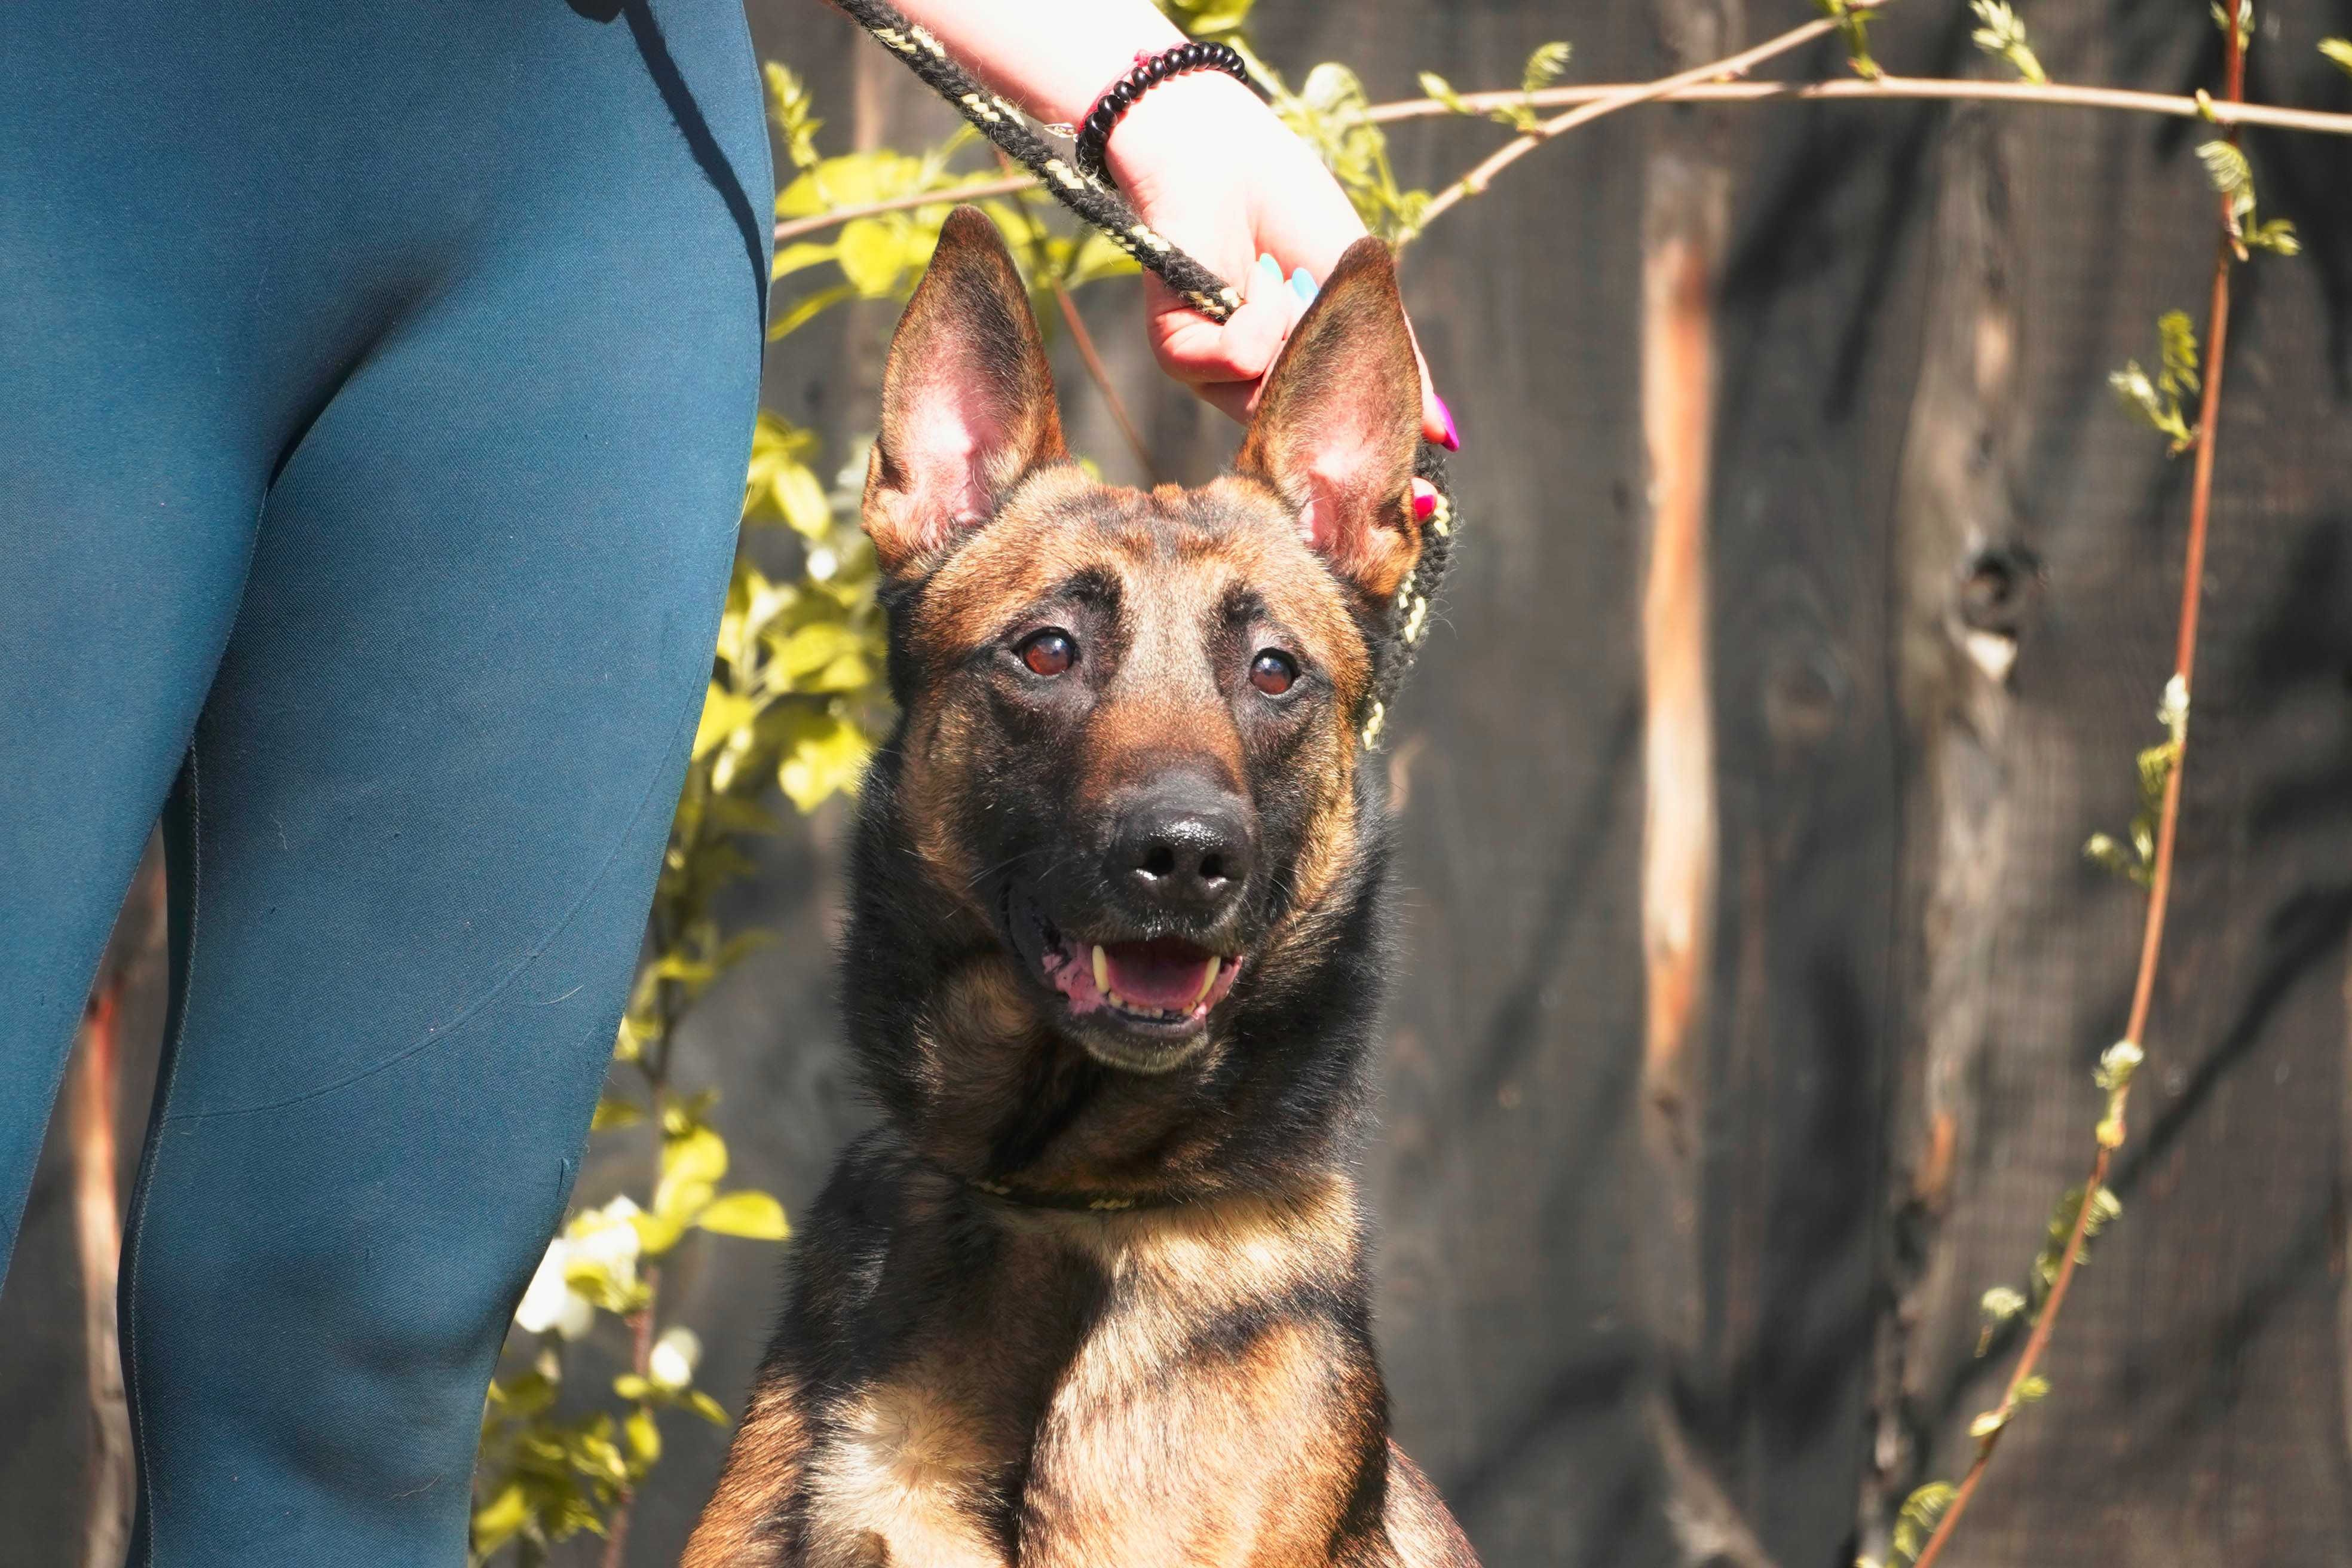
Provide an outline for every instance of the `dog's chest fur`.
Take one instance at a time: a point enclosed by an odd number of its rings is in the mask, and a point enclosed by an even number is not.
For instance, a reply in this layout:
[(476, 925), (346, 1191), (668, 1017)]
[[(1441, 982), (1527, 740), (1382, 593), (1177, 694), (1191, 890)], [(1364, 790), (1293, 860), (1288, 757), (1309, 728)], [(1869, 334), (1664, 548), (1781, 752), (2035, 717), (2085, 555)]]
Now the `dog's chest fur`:
[(802, 1231), (801, 1286), (738, 1438), (730, 1469), (686, 1559), (688, 1567), (1193, 1568), (1469, 1568), (1475, 1560), (1424, 1478), (1387, 1439), (1384, 1394), (1363, 1318), (1362, 1226), (1343, 1179), (1277, 1200), (1250, 1198), (1105, 1216), (1024, 1209), (983, 1197), (872, 1143), (854, 1152)]
[(1334, 1185), (1278, 1206), (1256, 1200), (1104, 1216), (1028, 1211), (953, 1198), (931, 1224), (899, 1227), (866, 1290), (845, 1290), (836, 1307), (887, 1315), (894, 1286), (929, 1299), (932, 1268), (955, 1267), (953, 1295), (906, 1324), (889, 1372), (831, 1398), (807, 1398), (800, 1534), (810, 1564), (1062, 1565), (1324, 1563), (1365, 1464), (1381, 1454), (1377, 1376), (1360, 1335), (1339, 1319), (1334, 1284), (1356, 1264), (1356, 1220), (1346, 1194)]

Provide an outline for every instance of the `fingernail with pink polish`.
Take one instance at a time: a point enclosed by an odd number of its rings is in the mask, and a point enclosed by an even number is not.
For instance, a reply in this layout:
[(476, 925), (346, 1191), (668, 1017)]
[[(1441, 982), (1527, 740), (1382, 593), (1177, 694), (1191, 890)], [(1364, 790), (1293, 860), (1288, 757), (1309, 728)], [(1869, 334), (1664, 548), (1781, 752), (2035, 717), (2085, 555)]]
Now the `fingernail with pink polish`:
[(1441, 442), (1449, 451), (1459, 451), (1461, 444), (1457, 427), (1454, 416), (1443, 397), (1433, 393), (1444, 425), (1444, 433)]
[(1415, 476), (1411, 486), (1413, 515), (1416, 521), (1426, 521), (1436, 510), (1437, 500), (1434, 487), (1427, 480)]

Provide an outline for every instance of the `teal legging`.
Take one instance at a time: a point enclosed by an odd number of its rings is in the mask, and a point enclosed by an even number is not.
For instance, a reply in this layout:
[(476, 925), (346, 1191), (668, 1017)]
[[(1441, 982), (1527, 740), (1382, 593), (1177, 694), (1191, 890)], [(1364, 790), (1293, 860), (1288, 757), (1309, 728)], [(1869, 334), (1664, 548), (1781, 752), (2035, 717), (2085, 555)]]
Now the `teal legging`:
[[(0, 1266), (4, 1266), (84, 992), (151, 826), (167, 826), (175, 996), (122, 1272), (123, 1343), (139, 1458), (138, 1563), (454, 1568), (462, 1562), (480, 1401), (510, 1313), (564, 1205), (613, 1037), (683, 770), (723, 596), (757, 393), (771, 170), (759, 90), (740, 0), (11, 0), (0, 5)], [(0, 1560), (55, 1545), (4, 1539)]]

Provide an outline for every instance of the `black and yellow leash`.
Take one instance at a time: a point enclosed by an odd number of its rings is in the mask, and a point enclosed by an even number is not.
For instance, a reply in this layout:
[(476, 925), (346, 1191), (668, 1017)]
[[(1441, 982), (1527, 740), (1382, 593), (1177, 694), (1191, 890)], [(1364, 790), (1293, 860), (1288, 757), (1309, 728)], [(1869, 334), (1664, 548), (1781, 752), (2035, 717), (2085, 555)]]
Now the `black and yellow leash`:
[[(1239, 290), (1148, 226), (1115, 187), (1079, 167), (1039, 133), (1016, 107), (982, 84), (956, 62), (936, 37), (881, 0), (833, 0), (996, 145), (1036, 176), (1041, 185), (1118, 246), (1202, 313), (1222, 322), (1243, 302)], [(1378, 746), (1391, 703), (1427, 635), (1433, 603), (1446, 572), (1458, 520), (1449, 486), (1445, 450), (1432, 442), (1421, 443), (1414, 471), (1434, 489), (1434, 508), (1423, 523), (1421, 552), (1414, 571), (1391, 605), (1390, 626), (1374, 647), (1374, 678), (1358, 716), (1358, 731), (1366, 747)]]

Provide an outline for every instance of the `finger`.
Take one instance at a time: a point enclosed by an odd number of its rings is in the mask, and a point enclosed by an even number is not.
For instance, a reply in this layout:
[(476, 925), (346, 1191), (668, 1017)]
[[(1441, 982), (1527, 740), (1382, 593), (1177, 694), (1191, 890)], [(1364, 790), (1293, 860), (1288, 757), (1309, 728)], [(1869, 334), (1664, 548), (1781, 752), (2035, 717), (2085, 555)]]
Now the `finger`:
[(1239, 423), (1247, 424), (1256, 404), (1263, 381), (1234, 381), (1195, 385), (1195, 393), (1212, 405)]
[(1286, 288), (1265, 286), (1255, 268), (1248, 279), (1243, 305), (1222, 325), (1185, 305), (1155, 277), (1146, 279), (1153, 352), (1167, 374), (1189, 384), (1255, 381), (1270, 368), (1296, 319), (1297, 305)]
[[(1422, 386), (1423, 438), (1454, 450), (1458, 450), (1460, 443), (1457, 428), (1448, 407), (1436, 391), (1427, 362), (1419, 346), (1416, 332), (1413, 344)], [(1412, 322), (1407, 321), (1409, 333), (1412, 332)]]
[(1154, 317), (1152, 330), (1154, 352), (1163, 369), (1175, 379), (1192, 385), (1226, 381), (1255, 381), (1271, 366), (1290, 327), (1288, 310), (1276, 302), (1246, 303), (1222, 325), (1172, 303), (1168, 314)]

